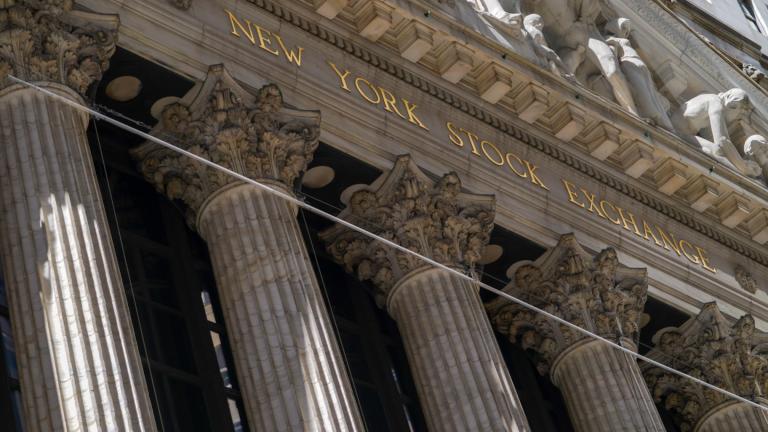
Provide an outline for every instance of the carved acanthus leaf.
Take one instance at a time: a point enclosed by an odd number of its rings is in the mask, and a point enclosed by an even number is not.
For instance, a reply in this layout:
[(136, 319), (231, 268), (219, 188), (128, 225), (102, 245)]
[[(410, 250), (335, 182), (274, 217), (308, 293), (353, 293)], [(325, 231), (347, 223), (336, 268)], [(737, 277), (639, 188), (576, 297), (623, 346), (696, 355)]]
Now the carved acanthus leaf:
[[(732, 325), (723, 316), (715, 303), (707, 303), (697, 317), (691, 319), (678, 328), (661, 329), (653, 338), (655, 346), (648, 356), (657, 361), (719, 387), (747, 398), (765, 397), (768, 392), (768, 337), (755, 329), (755, 323), (752, 315), (745, 315)], [(692, 431), (701, 418), (714, 407), (731, 400), (726, 395), (707, 388), (686, 378), (647, 364), (643, 367), (646, 381), (654, 398), (675, 413), (682, 431)]]
[[(513, 266), (514, 280), (503, 290), (567, 321), (611, 340), (624, 339), (636, 344), (639, 334), (639, 320), (646, 300), (647, 280), (645, 269), (632, 269), (620, 265), (615, 250), (609, 247), (593, 257), (580, 246), (572, 234), (563, 235), (558, 244), (533, 263), (520, 263)], [(499, 332), (508, 336), (512, 342), (518, 341), (526, 349), (533, 349), (537, 354), (537, 367), (542, 374), (548, 373), (556, 357), (567, 348), (584, 339), (584, 334), (554, 321), (541, 314), (504, 299), (499, 299), (487, 305), (491, 320)]]
[[(162, 120), (153, 132), (195, 154), (248, 178), (280, 182), (289, 188), (306, 168), (318, 144), (319, 132), (319, 113), (312, 111), (299, 111), (285, 107), (279, 89), (274, 85), (265, 85), (254, 94), (246, 93), (221, 66), (213, 66), (204, 82), (189, 92), (180, 102), (167, 106), (162, 113)], [(147, 142), (132, 152), (145, 176), (161, 192), (170, 198), (185, 201), (189, 210), (189, 222), (194, 223), (202, 204), (217, 191), (240, 180), (221, 171), (209, 168), (190, 158), (151, 142)]]
[[(489, 239), (494, 217), (494, 198), (487, 195), (473, 195), (462, 193), (460, 180), (455, 173), (449, 173), (436, 182), (427, 177), (412, 161), (409, 156), (400, 156), (391, 171), (384, 174), (368, 187), (352, 194), (347, 207), (339, 217), (356, 224), (385, 238), (446, 265), (469, 269), (476, 263)], [(399, 279), (411, 271), (428, 265), (419, 258), (396, 250), (364, 235), (337, 224), (320, 235), (335, 260), (344, 265), (347, 271), (356, 275), (362, 280), (371, 280), (377, 288), (376, 299), (382, 307), (389, 291)]]
[(92, 83), (101, 79), (103, 72), (109, 67), (109, 59), (115, 51), (119, 21), (116, 15), (106, 15), (72, 10), (73, 2), (69, 0), (7, 0), (0, 5), (0, 79), (10, 74), (25, 80), (35, 82), (51, 82), (66, 85), (83, 96)]

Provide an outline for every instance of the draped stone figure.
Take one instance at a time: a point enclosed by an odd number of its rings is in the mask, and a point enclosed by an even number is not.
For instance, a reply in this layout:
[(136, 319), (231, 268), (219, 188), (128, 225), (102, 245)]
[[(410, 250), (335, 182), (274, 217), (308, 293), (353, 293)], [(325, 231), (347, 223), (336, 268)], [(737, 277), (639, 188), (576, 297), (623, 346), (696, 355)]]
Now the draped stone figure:
[(605, 40), (614, 50), (619, 60), (621, 69), (631, 86), (631, 90), (640, 116), (651, 120), (656, 124), (670, 131), (674, 130), (666, 108), (654, 84), (650, 69), (641, 58), (629, 39), (631, 28), (630, 20), (623, 18), (619, 18), (606, 23), (605, 32), (609, 35)]
[(577, 76), (581, 82), (586, 83), (591, 75), (598, 73), (606, 79), (610, 87), (610, 91), (618, 104), (631, 113), (637, 114), (637, 109), (628, 82), (621, 70), (616, 54), (606, 42), (597, 27), (596, 22), (602, 11), (602, 0), (522, 0), (521, 7), (523, 13), (535, 13), (541, 15), (543, 22), (543, 31), (552, 47), (560, 56), (568, 72)]
[(753, 135), (748, 137), (744, 145), (744, 154), (747, 159), (756, 163), (760, 168), (759, 176), (760, 174), (763, 178), (768, 181), (768, 140), (764, 137), (760, 135)]
[(675, 128), (681, 137), (693, 144), (701, 147), (702, 151), (722, 163), (746, 175), (755, 176), (760, 174), (760, 168), (755, 162), (745, 160), (732, 142), (728, 128), (728, 124), (747, 115), (751, 109), (751, 104), (745, 90), (734, 88), (716, 95), (707, 93), (696, 96), (685, 103), (673, 114), (671, 119)]
[(523, 21), (524, 28), (533, 43), (534, 51), (547, 65), (552, 72), (557, 75), (563, 75), (569, 78), (573, 78), (573, 75), (568, 72), (566, 67), (559, 56), (549, 45), (545, 38), (543, 31), (543, 21), (541, 16), (537, 14), (528, 14)]

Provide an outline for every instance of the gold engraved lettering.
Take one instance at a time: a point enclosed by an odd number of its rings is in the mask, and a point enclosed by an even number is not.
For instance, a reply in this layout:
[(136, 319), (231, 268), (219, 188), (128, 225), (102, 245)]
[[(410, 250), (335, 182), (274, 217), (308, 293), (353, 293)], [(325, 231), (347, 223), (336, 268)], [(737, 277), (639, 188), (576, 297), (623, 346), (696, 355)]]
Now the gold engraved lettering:
[(576, 185), (573, 184), (562, 178), (561, 180), (564, 186), (568, 195), (569, 201), (570, 202), (582, 208), (585, 208), (585, 204), (575, 199), (580, 195), (575, 191)]
[(679, 243), (679, 247), (687, 259), (691, 262), (695, 264), (700, 264), (700, 260), (698, 255), (689, 253), (687, 249), (693, 249), (693, 246), (687, 241), (683, 239)]
[[(618, 211), (617, 210), (615, 206), (610, 202), (605, 200), (601, 200), (600, 203), (600, 208), (607, 219), (617, 225), (621, 225), (621, 221), (618, 216)], [(611, 218), (608, 213), (606, 209), (606, 206), (610, 207), (614, 213), (616, 213), (617, 215), (615, 219)]]
[(421, 121), (416, 115), (414, 111), (417, 107), (416, 105), (411, 103), (407, 100), (403, 98), (402, 101), (408, 115), (409, 122), (413, 123), (426, 130), (429, 130)]
[(302, 60), (302, 56), (304, 49), (303, 47), (296, 47), (297, 52), (294, 52), (294, 48), (288, 49), (285, 45), (282, 38), (278, 34), (273, 34), (284, 54), (290, 63), (294, 63), (300, 67)]
[[(504, 166), (504, 157), (501, 152), (494, 144), (487, 140), (483, 140), (480, 144), (483, 152), (487, 159), (492, 163), (498, 166)], [(498, 159), (493, 158), (488, 152), (487, 147), (493, 148), (493, 152)]]
[(528, 175), (527, 172), (522, 172), (517, 170), (513, 164), (511, 159), (509, 158), (514, 158), (521, 167), (524, 165), (522, 160), (516, 155), (512, 153), (507, 153), (506, 156), (506, 160), (508, 165), (513, 172), (518, 176), (522, 178), (527, 178)]
[(667, 250), (674, 250), (679, 257), (681, 252), (678, 244), (673, 233), (667, 234), (664, 230), (657, 226), (657, 230), (662, 240), (664, 248)]
[(530, 180), (533, 184), (537, 185), (546, 190), (550, 190), (541, 180), (536, 174), (535, 172), (538, 167), (532, 164), (528, 161), (524, 159), (524, 162), (528, 171), (529, 176)]
[(345, 70), (344, 73), (340, 72), (336, 65), (328, 60), (327, 64), (328, 63), (334, 71), (338, 77), (340, 81), (340, 87), (348, 92), (352, 92), (351, 91), (347, 84), (347, 77), (352, 73), (348, 70)]
[(642, 237), (642, 236), (639, 230), (636, 222), (635, 217), (631, 212), (627, 212), (628, 218), (625, 216), (624, 211), (621, 207), (616, 207), (623, 224), (624, 229), (631, 231), (629, 227), (629, 223), (631, 223), (634, 229), (635, 234)]
[(653, 239), (658, 246), (662, 246), (662, 244), (656, 236), (649, 224), (645, 221), (643, 220), (644, 235), (643, 237), (647, 240), (649, 240), (649, 234)]
[(273, 34), (267, 30), (263, 29), (257, 25), (252, 25), (256, 29), (259, 42), (259, 47), (264, 50), (276, 56), (279, 56), (279, 51), (276, 49), (270, 49), (269, 46), (273, 43), (269, 37)]
[(464, 147), (464, 143), (463, 141), (454, 128), (454, 125), (450, 122), (446, 122), (446, 126), (449, 131), (449, 138), (451, 142), (460, 147)]
[(406, 118), (399, 110), (397, 106), (397, 101), (395, 96), (389, 91), (382, 87), (378, 87), (381, 94), (384, 105), (384, 109), (390, 112), (396, 113), (398, 115), (402, 118)]
[(256, 41), (253, 32), (252, 23), (248, 20), (244, 20), (246, 25), (244, 26), (237, 18), (234, 14), (229, 11), (225, 9), (224, 11), (228, 14), (229, 18), (232, 28), (231, 34), (238, 37), (241, 37), (237, 30), (238, 27), (240, 30), (251, 43), (255, 45)]
[(475, 134), (463, 128), (459, 128), (460, 132), (462, 132), (466, 134), (469, 139), (472, 149), (472, 153), (476, 155), (480, 156), (480, 152), (477, 149), (477, 145), (476, 140), (480, 138)]
[(705, 252), (702, 248), (697, 246), (696, 249), (698, 253), (698, 257), (700, 258), (700, 262), (703, 268), (713, 273), (717, 273), (717, 270), (710, 265), (709, 259), (705, 256)]
[(602, 212), (599, 206), (595, 204), (596, 196), (585, 189), (581, 187), (581, 191), (585, 194), (584, 195), (587, 199), (589, 204), (589, 208), (587, 208), (587, 211), (595, 213), (602, 218), (607, 218)]
[[(361, 77), (357, 77), (354, 82), (356, 89), (361, 96), (367, 101), (372, 104), (379, 104), (381, 101), (381, 96), (377, 90), (369, 81)], [(362, 82), (376, 95), (376, 99), (372, 98), (361, 89), (360, 84)]]

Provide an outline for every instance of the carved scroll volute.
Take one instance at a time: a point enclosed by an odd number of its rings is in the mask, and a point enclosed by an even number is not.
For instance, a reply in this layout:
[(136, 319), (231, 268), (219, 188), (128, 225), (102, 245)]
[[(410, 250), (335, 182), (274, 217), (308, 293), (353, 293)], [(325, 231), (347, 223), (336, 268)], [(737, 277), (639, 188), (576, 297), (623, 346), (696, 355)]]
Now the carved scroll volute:
[[(338, 216), (385, 238), (446, 265), (469, 270), (476, 263), (489, 239), (494, 217), (494, 197), (487, 195), (474, 195), (461, 192), (461, 182), (455, 173), (446, 174), (439, 181), (433, 181), (416, 166), (409, 156), (400, 156), (390, 171), (365, 188), (352, 194), (346, 207)], [(370, 280), (375, 285), (377, 303), (383, 307), (391, 288), (407, 273), (429, 265), (419, 258), (399, 251), (367, 236), (337, 224), (320, 234), (333, 258), (361, 280)]]
[[(109, 60), (115, 51), (119, 21), (117, 16), (93, 13), (73, 9), (73, 2), (69, 0), (32, 1), (28, 0), (7, 1), (0, 3), (0, 78), (4, 78), (9, 74), (30, 82), (47, 82), (65, 85), (83, 96), (91, 84), (99, 80), (109, 64)], [(3, 79), (2, 86), (10, 84), (9, 80)]]
[[(504, 291), (571, 323), (611, 340), (617, 341), (622, 340), (636, 346), (639, 335), (639, 319), (646, 301), (647, 283), (646, 270), (629, 268), (620, 265), (615, 250), (608, 248), (593, 256), (584, 251), (571, 233), (562, 237), (557, 245), (533, 263), (525, 262), (511, 266), (509, 274), (513, 280)], [(520, 343), (524, 349), (531, 349), (537, 353), (538, 368), (541, 374), (549, 373), (554, 361), (565, 349), (586, 338), (583, 333), (558, 323), (542, 314), (533, 311), (503, 298), (499, 298), (486, 306), (492, 321), (499, 333), (508, 335), (511, 341)]]
[[(241, 87), (221, 65), (211, 67), (205, 81), (194, 88), (180, 101), (163, 109), (161, 121), (152, 133), (194, 154), (251, 179), (276, 183), (289, 190), (308, 165), (318, 145), (320, 116), (318, 112), (290, 109), (284, 105), (280, 90), (274, 85), (267, 85), (252, 94)], [(239, 179), (222, 171), (207, 167), (189, 157), (148, 141), (131, 152), (139, 162), (142, 173), (160, 192), (172, 199), (182, 200), (188, 206), (188, 220), (194, 226), (202, 206), (216, 193), (233, 184), (240, 183)]]
[[(745, 315), (733, 324), (724, 317), (715, 302), (704, 305), (699, 315), (689, 320), (680, 327), (662, 329), (653, 338), (655, 347), (646, 355), (652, 359), (709, 383), (749, 399), (765, 398), (768, 394), (768, 336), (756, 330), (752, 315)], [(656, 401), (676, 414), (678, 423), (683, 431), (694, 430), (699, 421), (710, 411), (731, 400), (728, 396), (705, 387), (691, 380), (645, 363), (643, 370), (646, 381)]]

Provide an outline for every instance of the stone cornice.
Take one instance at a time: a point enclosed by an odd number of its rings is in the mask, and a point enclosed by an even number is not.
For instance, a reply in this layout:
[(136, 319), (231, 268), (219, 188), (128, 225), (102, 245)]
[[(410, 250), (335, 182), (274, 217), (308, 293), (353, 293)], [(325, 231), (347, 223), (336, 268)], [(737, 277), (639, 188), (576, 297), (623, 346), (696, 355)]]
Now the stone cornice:
[[(639, 319), (645, 303), (647, 290), (646, 270), (620, 266), (615, 250), (609, 247), (592, 257), (578, 243), (572, 234), (563, 235), (556, 246), (548, 251), (533, 263), (523, 262), (510, 267), (509, 275), (514, 279), (504, 290), (508, 294), (527, 302), (571, 323), (611, 340), (630, 340), (636, 347), (639, 334)], [(519, 341), (525, 349), (533, 349), (539, 354), (537, 369), (543, 374), (548, 372), (559, 355), (579, 341), (585, 339), (585, 335), (515, 303), (499, 298), (486, 306), (492, 322), (499, 332), (508, 336), (512, 342)]]
[[(564, 145), (550, 137), (536, 125), (523, 125), (509, 114), (505, 104), (488, 105), (474, 99), (469, 88), (464, 85), (448, 87), (441, 79), (426, 78), (429, 72), (419, 65), (412, 64), (406, 69), (401, 62), (387, 60), (390, 56), (385, 50), (367, 43), (358, 43), (352, 35), (334, 22), (319, 20), (313, 12), (279, 2), (265, 0), (253, 2), (255, 6), (302, 31), (306, 32), (422, 91), (534, 148), (623, 194), (715, 240), (762, 265), (768, 265), (768, 260), (763, 249), (747, 239), (748, 234), (741, 229), (733, 230), (718, 226), (716, 216), (710, 212), (703, 216), (691, 210), (689, 204), (681, 205), (679, 198), (674, 200), (656, 192), (654, 186), (643, 178), (641, 183), (627, 178), (612, 164), (604, 164), (590, 158), (587, 150), (581, 151), (581, 147)], [(146, 20), (162, 27), (179, 38), (188, 37), (189, 31), (197, 38), (203, 35), (195, 33), (194, 14), (183, 14), (183, 28), (164, 25), (172, 16), (172, 8), (160, 9), (140, 0), (140, 4), (122, 5), (126, 13), (134, 14), (135, 19)], [(137, 28), (125, 28), (125, 34), (137, 47), (149, 44), (145, 48), (156, 54), (171, 55), (188, 73), (197, 74), (200, 67), (200, 58), (188, 53), (159, 45), (151, 39), (139, 34)], [(573, 102), (583, 103), (598, 111), (602, 108), (605, 116), (641, 135), (643, 123), (609, 107), (610, 103), (598, 97), (586, 95)], [(522, 59), (516, 64), (540, 75), (540, 81), (554, 88), (563, 88), (565, 84)], [(682, 147), (677, 157), (686, 162), (705, 166), (708, 159), (692, 149)], [(220, 44), (226, 36), (208, 35)], [(728, 179), (716, 174), (711, 178), (728, 183)], [(762, 188), (755, 182), (751, 182), (753, 188)], [(509, 59), (516, 59), (515, 54), (511, 53)], [(161, 12), (168, 15), (158, 16), (153, 15)], [(209, 49), (218, 49), (208, 44)]]
[(116, 45), (119, 22), (117, 15), (107, 15), (74, 10), (72, 0), (54, 0), (46, 2), (18, 1), (8, 0), (0, 8), (0, 77), (10, 74), (22, 79), (34, 82), (51, 82), (65, 85), (83, 96), (92, 83), (101, 79), (103, 71), (107, 69)]
[[(396, 243), (448, 266), (471, 269), (480, 257), (490, 237), (494, 218), (494, 197), (487, 195), (475, 195), (461, 192), (461, 183), (456, 173), (448, 173), (436, 182), (432, 180), (416, 166), (409, 156), (400, 156), (391, 171), (383, 174), (370, 185), (352, 193), (339, 217)], [(377, 288), (376, 299), (380, 307), (384, 305), (393, 286), (406, 275), (418, 269), (428, 267), (422, 260), (394, 249), (365, 235), (341, 225), (337, 225), (319, 234), (334, 259), (361, 280), (370, 280)]]
[[(211, 66), (206, 80), (195, 87), (180, 101), (164, 108), (161, 121), (151, 132), (182, 147), (186, 150), (249, 178), (277, 182), (291, 189), (295, 181), (306, 168), (318, 144), (320, 116), (318, 112), (290, 109), (284, 105), (280, 91), (276, 85), (266, 85), (253, 94), (242, 88), (221, 65)], [(211, 169), (183, 155), (151, 142), (147, 142), (132, 151), (144, 176), (162, 193), (170, 198), (183, 200), (188, 208), (188, 220), (194, 226), (205, 204), (215, 194), (240, 180), (219, 171)]]
[[(666, 365), (699, 378), (709, 383), (749, 399), (764, 398), (768, 393), (768, 336), (757, 331), (752, 315), (745, 315), (732, 324), (721, 314), (715, 302), (704, 305), (698, 316), (691, 319), (678, 328), (664, 328), (653, 337), (655, 347), (647, 356)], [(643, 367), (645, 378), (655, 399), (677, 414), (682, 430), (689, 431), (711, 410), (722, 404), (729, 403), (731, 399), (721, 393), (708, 389), (690, 380), (645, 363)]]

